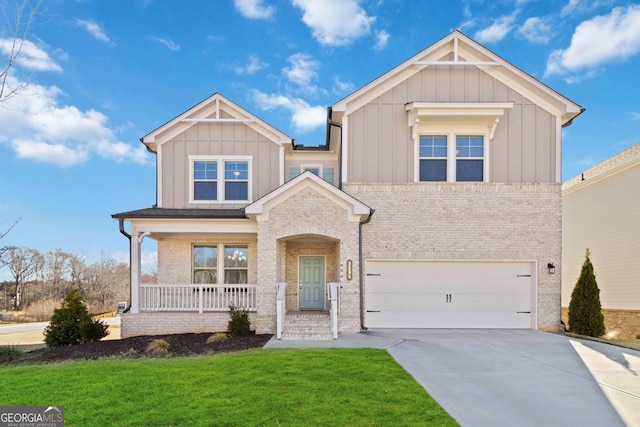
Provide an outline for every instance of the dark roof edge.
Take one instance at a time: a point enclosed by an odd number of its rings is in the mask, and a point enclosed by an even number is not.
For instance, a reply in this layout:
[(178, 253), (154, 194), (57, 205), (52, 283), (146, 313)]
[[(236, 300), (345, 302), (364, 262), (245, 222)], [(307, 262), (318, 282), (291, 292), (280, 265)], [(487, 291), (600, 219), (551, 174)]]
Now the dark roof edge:
[(112, 214), (111, 217), (115, 219), (183, 219), (187, 218), (198, 219), (248, 219), (245, 214), (244, 208), (234, 209), (179, 209), (157, 208), (146, 208), (143, 209)]

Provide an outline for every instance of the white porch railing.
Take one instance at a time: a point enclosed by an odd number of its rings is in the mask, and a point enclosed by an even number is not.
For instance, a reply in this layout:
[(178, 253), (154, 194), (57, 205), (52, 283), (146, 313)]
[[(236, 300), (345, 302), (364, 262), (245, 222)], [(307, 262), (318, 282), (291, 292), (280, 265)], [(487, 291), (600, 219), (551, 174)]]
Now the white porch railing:
[(333, 339), (338, 339), (338, 283), (330, 282), (328, 285), (328, 298), (330, 302), (330, 312), (331, 328), (333, 335)]
[(180, 311), (204, 313), (205, 312), (228, 311), (230, 305), (250, 311), (256, 311), (256, 285), (226, 285), (190, 284), (139, 284), (140, 311), (145, 312)]
[(276, 307), (277, 313), (277, 331), (276, 338), (281, 339), (284, 326), (285, 317), (286, 313), (286, 282), (279, 282), (278, 285)]

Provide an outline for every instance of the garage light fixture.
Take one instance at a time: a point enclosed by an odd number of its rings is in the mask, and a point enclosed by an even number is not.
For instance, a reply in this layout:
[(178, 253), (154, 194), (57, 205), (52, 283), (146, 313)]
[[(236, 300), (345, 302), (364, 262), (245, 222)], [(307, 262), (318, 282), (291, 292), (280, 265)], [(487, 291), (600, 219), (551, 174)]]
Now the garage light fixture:
[(547, 264), (547, 265), (549, 273), (550, 274), (555, 274), (555, 268), (554, 264), (550, 263)]

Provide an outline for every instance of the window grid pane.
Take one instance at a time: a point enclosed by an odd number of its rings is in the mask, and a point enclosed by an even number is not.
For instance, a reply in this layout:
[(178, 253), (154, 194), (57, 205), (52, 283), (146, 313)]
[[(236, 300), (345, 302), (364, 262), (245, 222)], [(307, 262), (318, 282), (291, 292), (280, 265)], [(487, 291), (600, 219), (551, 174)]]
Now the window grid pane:
[(193, 196), (194, 200), (217, 200), (217, 178), (218, 170), (216, 161), (194, 161), (193, 166), (194, 192)]
[(217, 284), (217, 246), (194, 245), (193, 248), (193, 283), (200, 284)]
[(225, 200), (248, 200), (248, 161), (225, 161)]
[(424, 135), (420, 137), (420, 158), (447, 158), (447, 135)]
[(456, 136), (456, 142), (457, 158), (484, 158), (484, 140), (483, 136), (464, 135)]
[(224, 269), (225, 267), (224, 276), (225, 284), (247, 284), (248, 272), (248, 246), (226, 246), (224, 252)]

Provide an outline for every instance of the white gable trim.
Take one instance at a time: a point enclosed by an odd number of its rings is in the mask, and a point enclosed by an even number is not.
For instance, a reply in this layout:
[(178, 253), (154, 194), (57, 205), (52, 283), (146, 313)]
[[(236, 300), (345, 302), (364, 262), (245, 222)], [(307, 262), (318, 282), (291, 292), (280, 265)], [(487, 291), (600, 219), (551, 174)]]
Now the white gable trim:
[[(581, 107), (528, 74), (498, 56), (462, 33), (457, 30), (388, 72), (338, 102), (332, 106), (333, 111), (345, 112), (345, 116), (362, 107), (400, 83), (429, 66), (436, 65), (444, 65), (475, 66), (523, 95), (554, 115), (562, 117), (562, 124), (568, 123), (583, 111)], [(455, 60), (438, 60), (452, 53)]]
[[(146, 145), (153, 149), (164, 143), (198, 123), (203, 122), (226, 123), (243, 123), (279, 146), (291, 143), (292, 138), (260, 119), (241, 107), (216, 92), (215, 94), (146, 135), (140, 140)], [(234, 118), (225, 118), (220, 115), (223, 110)]]
[(330, 201), (348, 211), (348, 222), (359, 222), (372, 212), (369, 207), (325, 181), (311, 172), (307, 171), (300, 175), (245, 208), (245, 214), (250, 218), (254, 218), (259, 221), (269, 219), (269, 213), (271, 209), (303, 190), (307, 188), (311, 188), (325, 197)]

